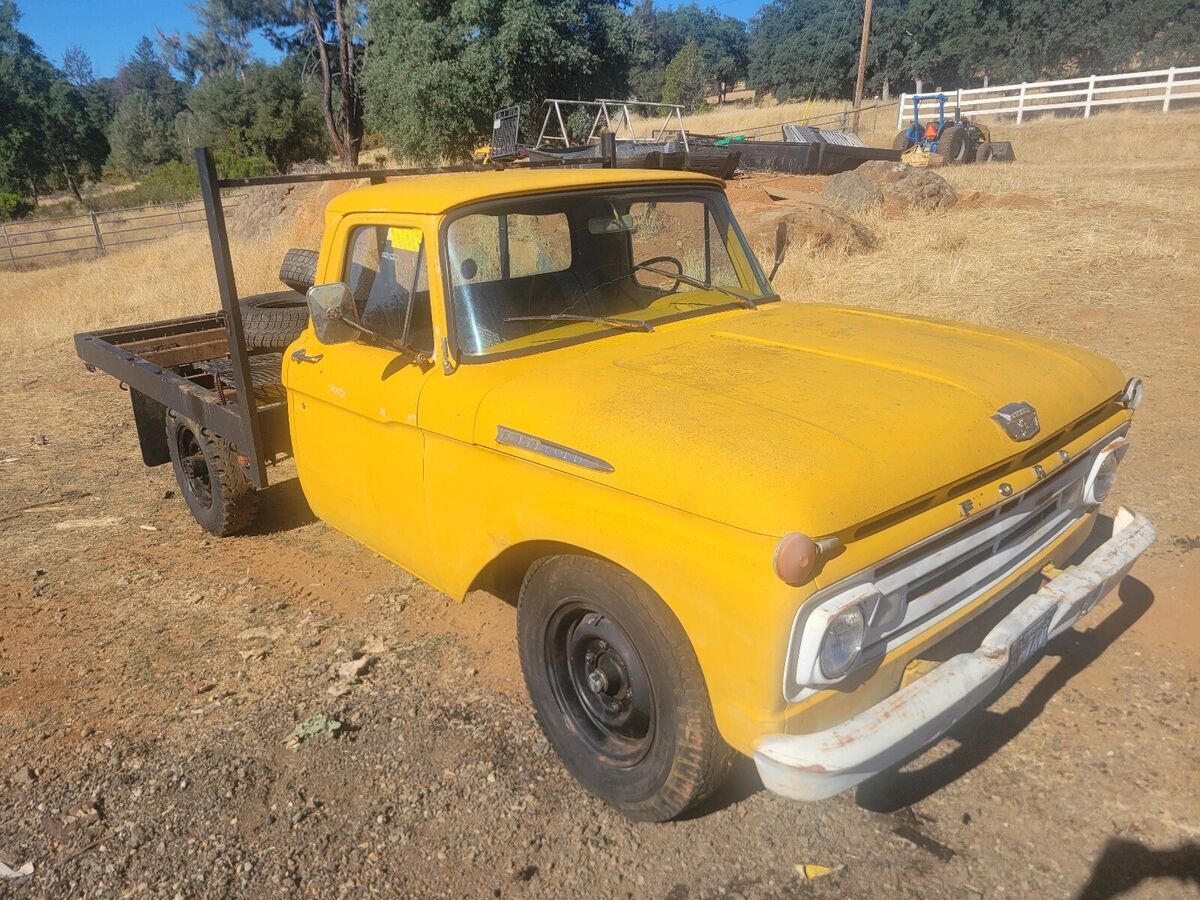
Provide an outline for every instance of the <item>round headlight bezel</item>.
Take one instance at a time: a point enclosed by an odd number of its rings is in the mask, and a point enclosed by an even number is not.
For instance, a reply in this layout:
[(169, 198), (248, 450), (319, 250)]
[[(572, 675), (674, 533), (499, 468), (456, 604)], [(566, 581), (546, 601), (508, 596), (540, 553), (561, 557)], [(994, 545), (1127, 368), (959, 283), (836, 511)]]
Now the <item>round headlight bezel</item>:
[(1119, 461), (1114, 453), (1101, 455), (1096, 462), (1085, 486), (1085, 501), (1090, 504), (1099, 505), (1106, 499), (1115, 483), (1117, 468)]
[(1135, 410), (1140, 406), (1144, 399), (1145, 389), (1144, 383), (1142, 379), (1136, 376), (1129, 379), (1122, 392), (1121, 399), (1122, 405), (1131, 410)]
[(1121, 436), (1114, 440), (1098, 454), (1089, 471), (1083, 486), (1083, 500), (1086, 504), (1098, 506), (1108, 497), (1116, 480), (1117, 468), (1129, 445), (1128, 437)]
[[(831, 618), (822, 637), (818, 652), (817, 662), (821, 673), (825, 678), (831, 681), (843, 678), (854, 666), (862, 652), (866, 629), (866, 619), (861, 606), (853, 605), (847, 607)], [(841, 646), (848, 637), (854, 650), (848, 654), (843, 653), (843, 658), (836, 663), (829, 660), (826, 655), (835, 640)]]

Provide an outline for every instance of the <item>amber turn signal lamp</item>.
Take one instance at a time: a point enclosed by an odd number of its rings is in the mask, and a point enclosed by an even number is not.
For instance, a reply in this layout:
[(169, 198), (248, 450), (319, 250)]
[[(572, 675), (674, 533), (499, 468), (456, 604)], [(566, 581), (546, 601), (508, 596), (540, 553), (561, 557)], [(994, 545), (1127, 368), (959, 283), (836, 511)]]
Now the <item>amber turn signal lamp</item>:
[(810, 580), (816, 572), (820, 554), (820, 550), (816, 542), (807, 535), (797, 532), (791, 532), (781, 538), (776, 548), (773, 559), (774, 571), (781, 580), (792, 586), (800, 586)]

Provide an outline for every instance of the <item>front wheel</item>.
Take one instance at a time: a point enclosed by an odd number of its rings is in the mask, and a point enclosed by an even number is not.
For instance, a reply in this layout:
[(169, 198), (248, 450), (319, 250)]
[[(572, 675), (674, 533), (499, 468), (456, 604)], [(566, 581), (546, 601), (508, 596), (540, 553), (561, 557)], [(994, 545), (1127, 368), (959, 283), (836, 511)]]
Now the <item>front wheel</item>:
[(621, 568), (587, 556), (557, 556), (538, 563), (525, 578), (518, 609), (518, 643), (523, 674), (543, 731), (570, 772), (591, 792), (635, 820), (664, 821), (678, 816), (702, 801), (722, 782), (734, 755), (716, 730), (705, 683), (693, 650), (678, 620), (649, 587)]

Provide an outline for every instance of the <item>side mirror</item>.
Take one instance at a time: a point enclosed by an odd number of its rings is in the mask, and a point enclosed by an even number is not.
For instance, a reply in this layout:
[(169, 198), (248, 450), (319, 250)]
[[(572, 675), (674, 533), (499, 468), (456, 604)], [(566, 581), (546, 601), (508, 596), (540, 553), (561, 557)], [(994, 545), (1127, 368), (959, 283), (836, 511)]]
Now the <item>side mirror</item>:
[(351, 290), (345, 283), (337, 282), (310, 287), (306, 295), (309, 313), (316, 336), (321, 343), (329, 345), (343, 343), (356, 339), (360, 333), (357, 310)]
[(789, 236), (787, 226), (784, 222), (779, 222), (776, 230), (774, 246), (774, 253), (773, 266), (767, 280), (773, 279), (785, 257), (788, 244), (789, 244)]

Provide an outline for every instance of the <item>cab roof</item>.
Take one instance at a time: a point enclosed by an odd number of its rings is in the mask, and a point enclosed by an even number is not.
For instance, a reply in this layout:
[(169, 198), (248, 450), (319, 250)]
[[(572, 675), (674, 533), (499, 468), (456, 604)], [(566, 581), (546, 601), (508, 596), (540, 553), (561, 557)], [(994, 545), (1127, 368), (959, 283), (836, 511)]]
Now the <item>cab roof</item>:
[(530, 169), (513, 168), (496, 171), (436, 174), (404, 177), (381, 184), (355, 189), (338, 195), (329, 202), (327, 212), (343, 215), (356, 212), (399, 212), (417, 214), (440, 214), (467, 203), (509, 196), (616, 185), (700, 184), (722, 186), (720, 179), (700, 173), (668, 170), (608, 168), (548, 168)]

